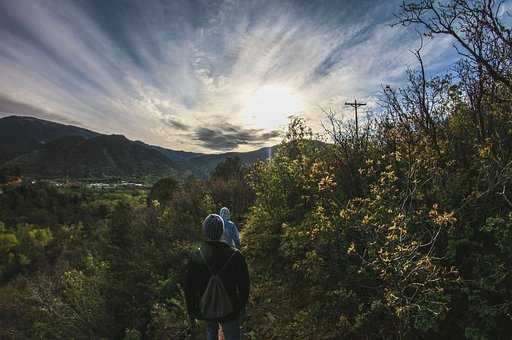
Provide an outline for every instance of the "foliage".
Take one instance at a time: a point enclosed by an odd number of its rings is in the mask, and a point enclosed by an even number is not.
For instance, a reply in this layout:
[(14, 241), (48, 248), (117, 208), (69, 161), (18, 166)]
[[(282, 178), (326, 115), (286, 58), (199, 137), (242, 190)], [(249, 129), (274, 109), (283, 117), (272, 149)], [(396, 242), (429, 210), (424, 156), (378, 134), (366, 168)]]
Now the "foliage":
[(270, 159), (247, 168), (236, 158), (220, 163), (209, 180), (201, 181), (191, 178), (178, 182), (171, 178), (160, 179), (148, 193), (136, 189), (97, 191), (85, 188), (65, 188), (42, 182), (6, 189), (0, 198), (0, 337), (8, 339), (30, 338), (73, 339), (175, 339), (198, 338), (201, 328), (191, 329), (186, 314), (181, 286), (184, 263), (202, 237), (200, 224), (205, 216), (225, 205), (231, 208), (235, 222), (247, 222), (242, 234), (242, 250), (248, 261), (252, 280), (249, 317), (244, 326), (251, 339), (424, 339), (437, 338), (506, 339), (512, 332), (512, 199), (509, 193), (512, 182), (512, 116), (510, 80), (510, 30), (497, 17), (498, 7), (493, 1), (421, 1), (403, 4), (399, 22), (422, 27), (427, 36), (450, 35), (458, 41), (461, 58), (453, 73), (427, 79), (420, 48), (415, 52), (420, 68), (408, 71), (408, 84), (401, 88), (383, 87), (380, 114), (362, 121), (356, 132), (352, 122), (341, 121), (334, 110), (326, 110), (329, 125), (326, 131), (334, 143), (318, 143), (303, 119), (292, 119), (286, 137)]
[[(154, 200), (147, 206), (145, 197), (139, 195), (138, 189), (125, 190), (97, 191), (80, 188), (73, 190), (42, 183), (22, 186), (9, 191), (0, 199), (2, 218), (8, 223), (0, 223), (0, 272), (3, 283), (0, 287), (0, 296), (5, 297), (0, 307), (1, 338), (77, 338), (118, 339), (143, 337), (156, 339), (165, 338), (181, 339), (198, 332), (199, 327), (191, 331), (183, 299), (181, 283), (184, 260), (201, 239), (201, 222), (208, 213), (215, 211), (216, 205), (206, 183), (190, 179), (182, 183), (166, 180), (157, 183), (158, 189), (169, 192), (164, 184), (172, 184), (172, 195), (161, 202)], [(26, 224), (27, 219), (39, 224)]]
[(148, 195), (148, 202), (150, 203), (156, 200), (161, 203), (165, 204), (167, 202), (171, 200), (178, 186), (178, 182), (172, 177), (168, 177), (158, 180), (152, 187)]
[(230, 179), (241, 178), (243, 177), (245, 172), (245, 168), (242, 163), (239, 157), (234, 157), (232, 158), (228, 157), (223, 161), (219, 163), (213, 171), (210, 177), (214, 180), (220, 179), (225, 181)]
[(12, 276), (22, 271), (28, 270), (30, 268), (39, 267), (48, 255), (50, 246), (54, 238), (49, 228), (41, 228), (31, 225), (18, 225), (14, 231), (10, 231), (6, 230), (4, 224), (0, 222), (0, 279), (7, 280)]
[[(270, 163), (260, 164), (252, 173), (251, 179), (256, 198), (243, 236), (250, 265), (255, 277), (250, 324), (252, 333), (264, 338), (320, 338), (324, 339), (353, 338), (464, 338), (483, 339), (506, 338), (511, 331), (510, 297), (512, 286), (506, 263), (511, 261), (509, 246), (511, 201), (508, 194), (512, 178), (510, 97), (510, 30), (501, 23), (492, 1), (470, 3), (465, 1), (404, 3), (402, 23), (424, 25), (427, 35), (448, 34), (462, 39), (459, 43), (468, 53), (461, 52), (462, 58), (456, 69), (458, 82), (450, 74), (427, 79), (420, 50), (415, 52), (420, 66), (418, 71), (409, 71), (409, 84), (399, 90), (384, 86), (381, 114), (366, 121), (360, 133), (354, 133), (354, 126), (340, 121), (333, 110), (326, 110), (329, 124), (326, 128), (335, 145), (321, 146), (312, 141), (306, 126), (299, 120), (293, 121), (286, 141)], [(475, 33), (480, 40), (471, 40)]]

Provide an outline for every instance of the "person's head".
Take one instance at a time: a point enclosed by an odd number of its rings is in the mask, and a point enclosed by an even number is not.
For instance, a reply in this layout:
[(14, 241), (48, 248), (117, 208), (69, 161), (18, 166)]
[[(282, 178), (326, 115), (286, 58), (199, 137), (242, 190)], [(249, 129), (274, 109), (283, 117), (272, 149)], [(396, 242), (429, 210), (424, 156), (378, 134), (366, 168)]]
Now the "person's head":
[(207, 240), (216, 241), (220, 239), (224, 232), (224, 222), (220, 215), (214, 214), (209, 214), (203, 222), (203, 232)]
[(228, 208), (227, 207), (223, 207), (222, 209), (221, 207), (220, 213), (219, 213), (222, 218), (227, 221), (230, 220), (230, 212)]

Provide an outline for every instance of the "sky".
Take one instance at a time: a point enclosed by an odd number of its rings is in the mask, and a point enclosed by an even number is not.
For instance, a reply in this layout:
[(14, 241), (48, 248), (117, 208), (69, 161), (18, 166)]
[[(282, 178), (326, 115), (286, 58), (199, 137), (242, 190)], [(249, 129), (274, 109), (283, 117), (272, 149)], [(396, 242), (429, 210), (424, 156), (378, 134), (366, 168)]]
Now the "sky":
[[(366, 110), (377, 110), (377, 99), (383, 85), (399, 86), (405, 82), (407, 68), (417, 67), (412, 51), (419, 46), (419, 35), (414, 29), (391, 25), (402, 1), (324, 0), (253, 0), (249, 1), (225, 0), (142, 1), (104, 0), (0, 0), (0, 116), (15, 114), (26, 115), (79, 126), (103, 133), (124, 135), (131, 139), (179, 150), (212, 153), (231, 151), (247, 151), (279, 143), (290, 116), (303, 116), (316, 132), (321, 132), (322, 108), (332, 108), (347, 120), (353, 112), (343, 103), (356, 99), (368, 103)], [(427, 68), (433, 73), (446, 71), (457, 60), (449, 39), (424, 40), (423, 54)]]

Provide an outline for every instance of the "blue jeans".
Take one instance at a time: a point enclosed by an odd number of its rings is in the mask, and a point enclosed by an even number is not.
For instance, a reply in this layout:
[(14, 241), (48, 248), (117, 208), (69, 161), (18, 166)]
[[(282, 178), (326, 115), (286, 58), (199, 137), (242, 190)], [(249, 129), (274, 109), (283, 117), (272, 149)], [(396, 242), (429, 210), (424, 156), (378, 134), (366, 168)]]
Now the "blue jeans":
[[(241, 340), (240, 322), (238, 317), (236, 319), (220, 323), (222, 327), (224, 334), (225, 340)], [(207, 322), (207, 340), (218, 340), (219, 323), (215, 322)]]

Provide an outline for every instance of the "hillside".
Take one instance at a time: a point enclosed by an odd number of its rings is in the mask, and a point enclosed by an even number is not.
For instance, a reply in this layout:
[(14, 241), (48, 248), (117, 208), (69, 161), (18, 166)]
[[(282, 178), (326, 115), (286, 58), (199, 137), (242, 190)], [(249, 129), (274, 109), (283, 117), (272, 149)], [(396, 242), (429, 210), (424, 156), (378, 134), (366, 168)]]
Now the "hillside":
[(10, 168), (19, 167), (24, 175), (36, 176), (59, 177), (65, 176), (74, 177), (119, 177), (140, 176), (148, 174), (163, 175), (174, 171), (174, 163), (157, 151), (140, 145), (129, 140), (125, 136), (113, 135), (99, 135), (90, 139), (79, 136), (70, 136), (58, 138), (31, 152), (20, 156), (5, 163), (4, 167)]
[(11, 116), (0, 119), (0, 164), (1, 164), (22, 154), (33, 151), (48, 142), (64, 136), (79, 136), (87, 139), (97, 136), (98, 133), (85, 129), (74, 126), (61, 124), (30, 117), (18, 116)]
[(227, 158), (239, 157), (243, 164), (251, 164), (259, 160), (264, 160), (271, 157), (272, 151), (277, 147), (265, 147), (249, 152), (232, 152), (220, 154), (205, 154), (198, 156), (191, 157), (180, 163), (181, 166), (189, 165), (197, 177), (203, 178), (207, 177), (209, 173), (214, 170), (216, 166)]
[(243, 153), (206, 154), (173, 150), (136, 141), (132, 141), (121, 135), (105, 135), (81, 128), (52, 122), (30, 117), (12, 116), (0, 119), (0, 167), (8, 172), (19, 169), (23, 175), (38, 177), (126, 177), (147, 175), (162, 176), (171, 173), (179, 177), (193, 175), (199, 178), (206, 178), (218, 163), (229, 157), (239, 157), (243, 163), (249, 164), (261, 159), (268, 158), (269, 148)]
[(253, 151), (245, 152), (230, 152), (218, 154), (207, 154), (172, 150), (157, 146), (149, 145), (139, 141), (136, 142), (140, 144), (158, 151), (174, 162), (178, 171), (184, 174), (191, 174), (199, 178), (207, 178), (219, 163), (228, 158), (233, 158), (237, 157), (241, 160), (243, 164), (251, 164), (257, 161), (269, 159), (277, 147), (264, 147)]

